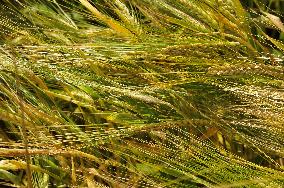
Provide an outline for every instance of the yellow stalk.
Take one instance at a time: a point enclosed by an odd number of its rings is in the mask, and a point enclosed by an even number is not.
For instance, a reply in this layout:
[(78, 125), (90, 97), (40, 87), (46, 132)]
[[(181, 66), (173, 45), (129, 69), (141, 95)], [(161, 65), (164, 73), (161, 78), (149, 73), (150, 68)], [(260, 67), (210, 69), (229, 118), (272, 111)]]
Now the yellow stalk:
[(97, 9), (88, 2), (88, 0), (79, 0), (83, 6), (85, 6), (88, 10), (92, 12), (94, 16), (107, 25), (112, 29), (118, 33), (120, 35), (127, 37), (134, 37), (134, 35), (127, 29), (121, 25), (121, 24), (110, 17), (107, 16), (103, 14)]

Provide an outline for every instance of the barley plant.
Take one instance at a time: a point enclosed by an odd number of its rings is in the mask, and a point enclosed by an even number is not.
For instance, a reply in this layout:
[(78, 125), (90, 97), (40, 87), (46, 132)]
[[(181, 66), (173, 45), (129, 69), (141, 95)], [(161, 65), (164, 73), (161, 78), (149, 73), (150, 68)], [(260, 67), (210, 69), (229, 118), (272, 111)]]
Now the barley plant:
[(132, 188), (201, 187), (206, 188), (253, 187), (284, 188), (284, 26), (283, 21), (284, 0), (102, 0), (1, 0), (0, 6), (0, 187), (32, 187), (45, 188), (49, 187)]

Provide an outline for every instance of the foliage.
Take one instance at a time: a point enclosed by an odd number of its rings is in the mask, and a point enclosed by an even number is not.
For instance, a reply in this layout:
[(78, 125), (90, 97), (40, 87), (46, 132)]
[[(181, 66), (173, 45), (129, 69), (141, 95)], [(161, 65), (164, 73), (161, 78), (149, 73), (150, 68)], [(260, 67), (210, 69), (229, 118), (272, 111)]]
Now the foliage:
[[(20, 0), (14, 2), (3, 0), (0, 6), (0, 62), (0, 126), (1, 146), (0, 177), (2, 186), (53, 187), (284, 187), (283, 165), (284, 149), (284, 125), (283, 27), (281, 12), (272, 11), (264, 5), (252, 1), (226, 0), (222, 1), (208, 0), (92, 0), (80, 0), (76, 1), (58, 0), (49, 1), (41, 0), (24, 1)], [(271, 28), (280, 33), (279, 37), (275, 37), (275, 33), (266, 32), (266, 28)]]

